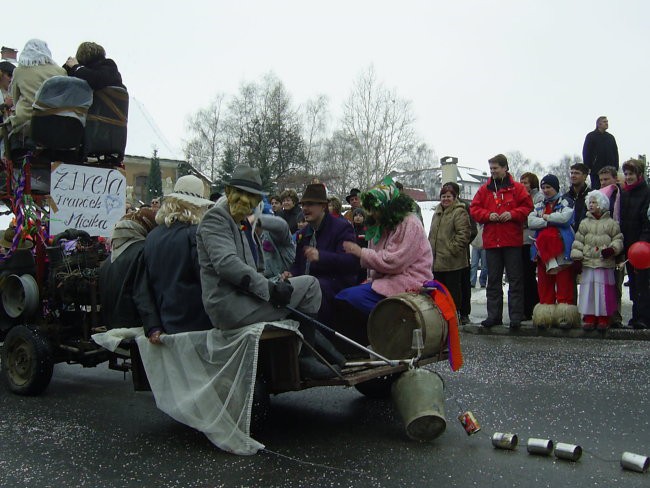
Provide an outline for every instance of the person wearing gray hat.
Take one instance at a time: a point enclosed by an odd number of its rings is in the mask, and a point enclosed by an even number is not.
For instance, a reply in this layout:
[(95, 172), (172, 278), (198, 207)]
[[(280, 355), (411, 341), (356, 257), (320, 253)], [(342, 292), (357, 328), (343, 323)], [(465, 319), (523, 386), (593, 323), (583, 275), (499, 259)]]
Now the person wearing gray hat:
[[(235, 329), (263, 321), (278, 321), (291, 316), (286, 304), (313, 317), (321, 306), (321, 292), (317, 278), (306, 276), (275, 280), (264, 277), (264, 260), (260, 241), (247, 218), (259, 203), (264, 192), (258, 168), (241, 165), (236, 167), (230, 180), (225, 187), (226, 198), (222, 198), (206, 214), (197, 231), (197, 245), (203, 294), (203, 303), (214, 327), (223, 330)], [(332, 371), (313, 356), (308, 347), (303, 347), (299, 361), (302, 376), (312, 378), (324, 378), (333, 376)], [(298, 318), (301, 324), (300, 329), (305, 341), (314, 345), (316, 334), (313, 324)], [(340, 358), (332, 362), (341, 362)]]

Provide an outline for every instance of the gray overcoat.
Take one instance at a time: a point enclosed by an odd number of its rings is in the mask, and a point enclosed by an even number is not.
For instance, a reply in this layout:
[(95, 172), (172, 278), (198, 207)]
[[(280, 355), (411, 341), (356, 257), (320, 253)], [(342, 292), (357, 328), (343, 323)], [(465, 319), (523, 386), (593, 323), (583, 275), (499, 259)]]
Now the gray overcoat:
[[(197, 229), (197, 247), (200, 267), (203, 303), (207, 313), (216, 328), (230, 329), (256, 309), (269, 300), (268, 280), (257, 271), (258, 267), (251, 252), (245, 233), (229, 214), (227, 198), (223, 197), (212, 208), (207, 211)], [(261, 298), (260, 300), (237, 291), (236, 285), (249, 280), (249, 291)]]

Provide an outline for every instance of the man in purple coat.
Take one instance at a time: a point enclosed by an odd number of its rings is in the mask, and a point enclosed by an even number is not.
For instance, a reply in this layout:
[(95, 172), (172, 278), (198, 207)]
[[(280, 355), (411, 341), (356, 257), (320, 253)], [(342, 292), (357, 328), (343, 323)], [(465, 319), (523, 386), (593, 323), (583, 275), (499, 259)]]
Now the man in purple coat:
[(343, 245), (344, 241), (355, 242), (356, 240), (353, 226), (345, 219), (332, 218), (328, 212), (328, 202), (325, 186), (321, 184), (309, 184), (305, 190), (301, 202), (304, 216), (308, 225), (297, 233), (297, 244), (295, 261), (290, 271), (292, 276), (311, 275), (317, 278), (320, 284), (322, 295), (322, 302), (318, 317), (321, 322), (332, 325), (335, 294), (343, 289), (355, 285), (360, 265), (358, 257), (344, 252)]

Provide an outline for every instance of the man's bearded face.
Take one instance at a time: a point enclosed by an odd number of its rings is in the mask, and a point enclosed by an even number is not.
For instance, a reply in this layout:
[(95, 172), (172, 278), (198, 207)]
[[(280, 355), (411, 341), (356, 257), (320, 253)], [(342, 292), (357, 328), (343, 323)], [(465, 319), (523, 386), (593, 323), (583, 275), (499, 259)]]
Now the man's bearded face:
[(258, 205), (261, 200), (261, 196), (247, 192), (238, 188), (232, 187), (228, 187), (226, 190), (226, 194), (230, 213), (236, 222), (241, 221), (251, 214), (256, 206)]

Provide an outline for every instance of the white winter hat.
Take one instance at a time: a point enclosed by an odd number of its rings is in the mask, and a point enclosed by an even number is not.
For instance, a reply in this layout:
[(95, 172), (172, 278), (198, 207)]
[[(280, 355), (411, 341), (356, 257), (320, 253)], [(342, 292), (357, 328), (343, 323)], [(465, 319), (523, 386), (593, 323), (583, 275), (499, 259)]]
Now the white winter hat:
[(586, 200), (588, 205), (590, 200), (594, 200), (596, 204), (601, 211), (602, 212), (609, 211), (610, 203), (608, 198), (602, 191), (598, 190), (594, 190), (589, 192)]
[(210, 200), (205, 198), (205, 189), (203, 181), (199, 178), (193, 175), (186, 175), (181, 177), (176, 181), (173, 192), (165, 196), (178, 199), (199, 207), (210, 206), (215, 203)]

